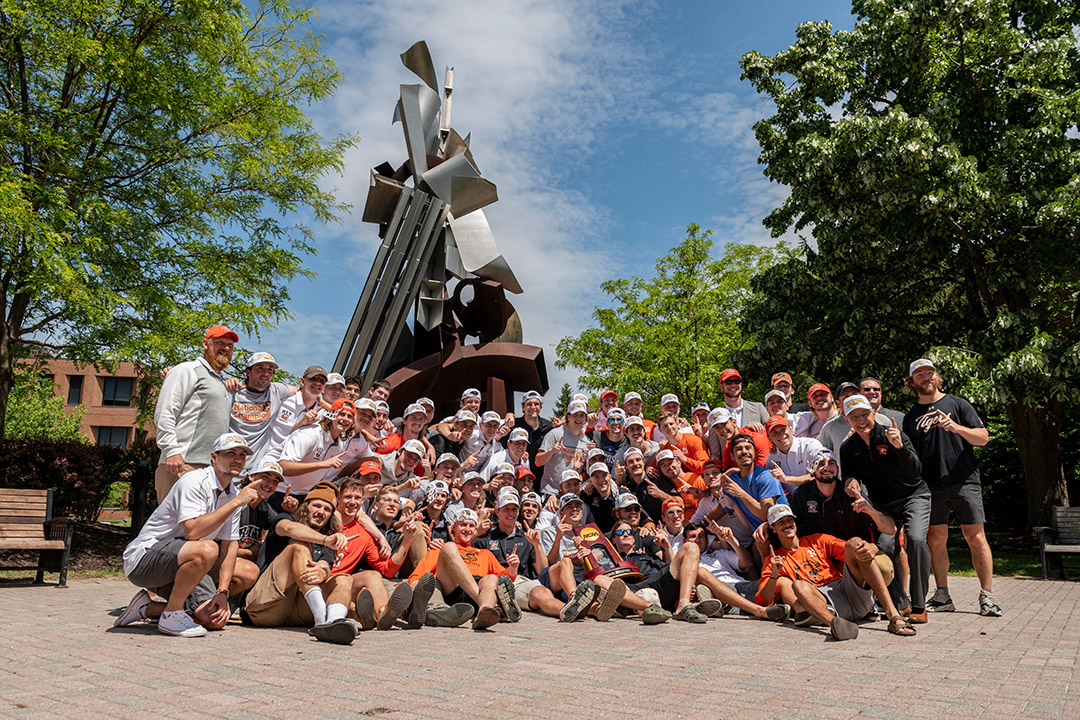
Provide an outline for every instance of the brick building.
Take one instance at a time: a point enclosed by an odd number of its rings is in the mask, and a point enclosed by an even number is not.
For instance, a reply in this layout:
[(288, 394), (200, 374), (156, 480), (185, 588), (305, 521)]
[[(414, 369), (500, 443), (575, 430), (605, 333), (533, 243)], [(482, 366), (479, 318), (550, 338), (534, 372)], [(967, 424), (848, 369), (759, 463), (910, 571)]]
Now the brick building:
[(82, 431), (94, 444), (127, 447), (137, 440), (154, 434), (152, 420), (143, 425), (138, 423), (140, 390), (140, 383), (135, 365), (128, 363), (117, 364), (115, 373), (111, 374), (90, 365), (80, 365), (68, 360), (46, 360), (46, 374), (52, 377), (58, 394), (65, 399), (65, 405), (73, 408), (81, 404), (88, 408), (83, 418)]

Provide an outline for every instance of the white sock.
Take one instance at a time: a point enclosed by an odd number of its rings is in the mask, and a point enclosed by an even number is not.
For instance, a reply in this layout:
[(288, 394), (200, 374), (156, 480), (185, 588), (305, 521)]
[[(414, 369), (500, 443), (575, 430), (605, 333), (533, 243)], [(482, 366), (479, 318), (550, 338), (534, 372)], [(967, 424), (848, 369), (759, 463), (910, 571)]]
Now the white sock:
[(316, 625), (323, 624), (326, 620), (327, 608), (322, 593), (321, 588), (315, 587), (308, 590), (304, 596), (312, 612)]
[(326, 622), (330, 622), (339, 619), (345, 618), (347, 614), (347, 607), (343, 604), (335, 603), (329, 605), (326, 610)]

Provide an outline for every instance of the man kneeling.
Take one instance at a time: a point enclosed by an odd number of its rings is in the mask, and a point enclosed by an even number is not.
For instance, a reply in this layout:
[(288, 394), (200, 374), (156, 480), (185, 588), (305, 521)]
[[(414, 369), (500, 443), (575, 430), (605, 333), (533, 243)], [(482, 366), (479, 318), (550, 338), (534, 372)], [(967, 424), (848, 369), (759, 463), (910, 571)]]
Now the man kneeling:
[[(875, 595), (889, 618), (889, 632), (901, 636), (915, 635), (915, 629), (898, 613), (886, 587), (891, 580), (892, 562), (875, 545), (857, 537), (844, 541), (824, 533), (814, 534), (801, 538), (797, 535), (795, 515), (788, 505), (775, 505), (769, 509), (768, 520), (771, 530), (778, 538), (779, 544), (763, 569), (758, 594), (759, 601), (770, 601), (778, 595), (797, 611), (806, 611), (830, 628), (834, 638), (838, 640), (855, 639), (859, 628), (853, 621), (863, 618), (870, 610)], [(883, 577), (883, 567), (889, 578)]]

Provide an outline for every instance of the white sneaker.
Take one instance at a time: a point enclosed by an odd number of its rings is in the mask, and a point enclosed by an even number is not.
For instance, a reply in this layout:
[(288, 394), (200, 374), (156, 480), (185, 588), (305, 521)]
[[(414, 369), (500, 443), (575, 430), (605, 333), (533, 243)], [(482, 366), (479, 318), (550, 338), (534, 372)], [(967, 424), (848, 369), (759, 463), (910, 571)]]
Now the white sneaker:
[(191, 616), (185, 611), (176, 611), (174, 612), (163, 612), (158, 624), (159, 631), (165, 634), (182, 637), (200, 637), (207, 634), (207, 629), (195, 622)]
[(146, 618), (146, 608), (151, 601), (151, 597), (147, 590), (142, 589), (132, 598), (124, 612), (115, 620), (113, 627), (125, 627), (135, 622)]

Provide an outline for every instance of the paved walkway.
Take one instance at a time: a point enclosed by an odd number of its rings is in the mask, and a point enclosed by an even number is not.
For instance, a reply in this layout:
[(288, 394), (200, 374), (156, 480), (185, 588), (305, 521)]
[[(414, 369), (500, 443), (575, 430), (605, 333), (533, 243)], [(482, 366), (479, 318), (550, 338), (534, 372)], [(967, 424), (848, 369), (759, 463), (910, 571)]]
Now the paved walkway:
[(74, 580), (69, 588), (0, 585), (0, 717), (26, 717), (315, 718), (373, 717), (398, 718), (636, 717), (835, 718), (1080, 717), (1080, 692), (1074, 689), (1080, 646), (1080, 584), (1019, 579), (997, 579), (996, 593), (1007, 614), (1002, 618), (982, 618), (976, 613), (977, 582), (970, 578), (952, 578), (952, 589), (961, 611), (932, 617), (914, 639), (888, 636), (883, 622), (864, 626), (858, 640), (837, 644), (822, 633), (738, 617), (713, 620), (703, 627), (673, 622), (649, 628), (629, 619), (564, 625), (526, 612), (521, 622), (477, 634), (467, 628), (365, 633), (349, 648), (319, 644), (298, 630), (261, 630), (235, 626), (201, 639), (169, 638), (144, 625), (113, 631), (111, 622), (135, 591), (125, 580)]

